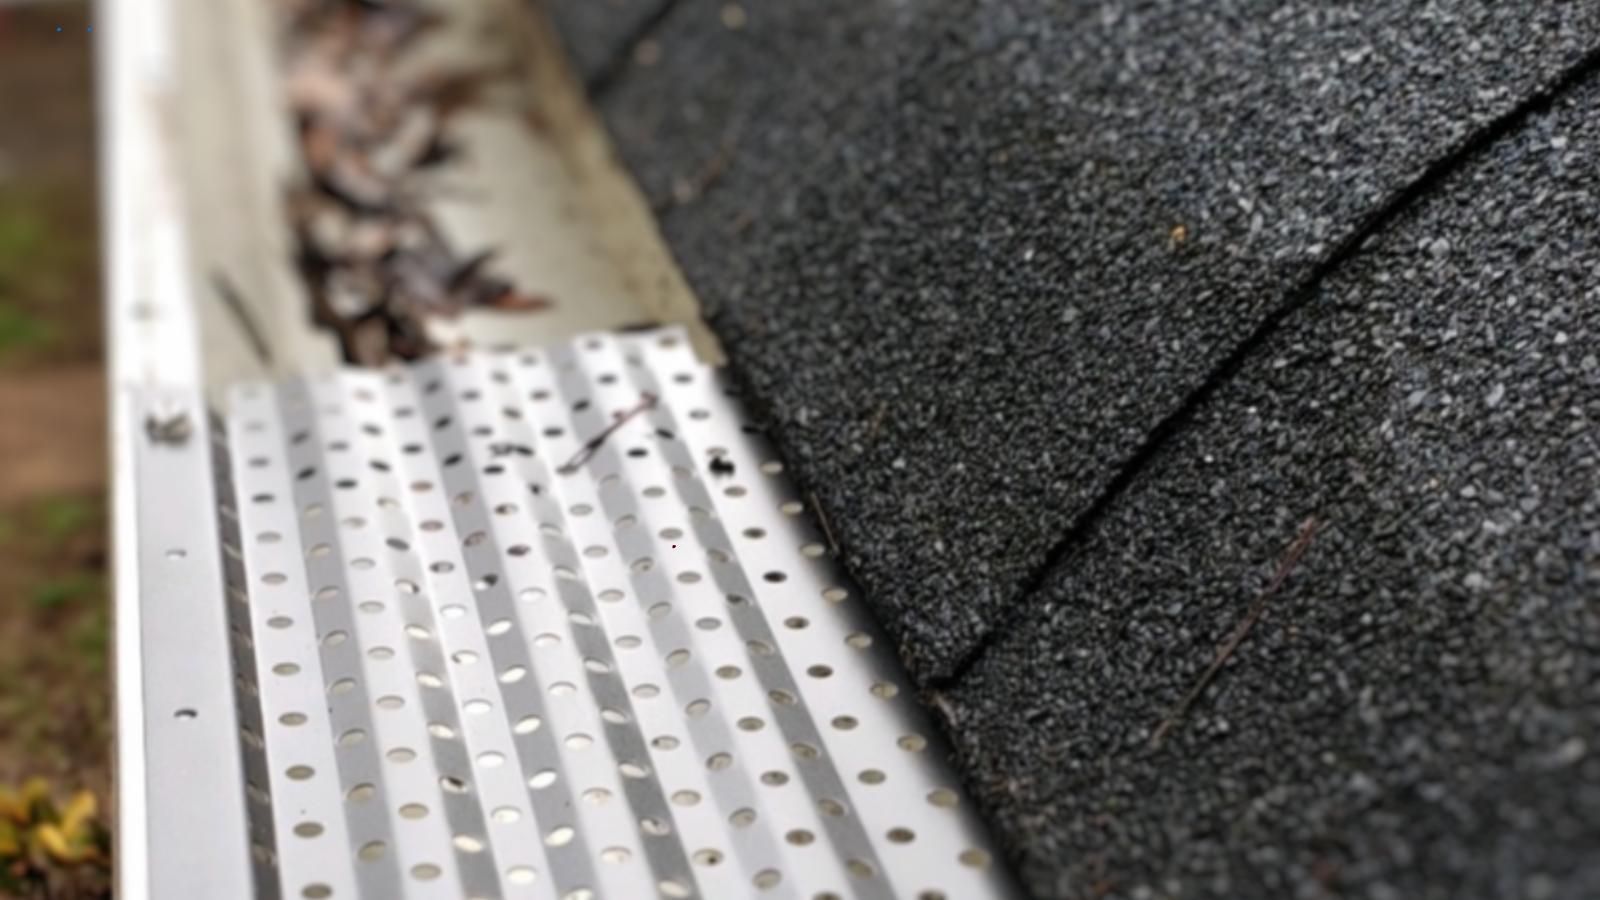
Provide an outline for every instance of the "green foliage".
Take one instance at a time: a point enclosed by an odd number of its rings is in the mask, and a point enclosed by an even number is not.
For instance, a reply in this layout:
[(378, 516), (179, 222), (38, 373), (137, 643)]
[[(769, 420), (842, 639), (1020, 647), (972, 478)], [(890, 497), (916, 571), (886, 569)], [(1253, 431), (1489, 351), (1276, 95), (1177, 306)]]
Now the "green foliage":
[(95, 265), (93, 226), (72, 222), (84, 188), (71, 182), (46, 180), (38, 183), (6, 186), (0, 193), (0, 363), (19, 357), (34, 357), (39, 351), (74, 342), (67, 339), (75, 332), (93, 331), (70, 319), (70, 311), (84, 306), (74, 292), (83, 290), (86, 272)]
[(29, 196), (14, 196), (0, 199), (0, 280), (10, 276), (27, 265), (28, 261), (38, 253), (46, 240), (49, 229), (47, 223)]
[[(70, 641), (86, 672), (93, 676), (99, 677), (105, 674), (110, 653), (110, 639), (111, 627), (109, 610), (111, 602), (106, 598), (94, 606), (87, 614), (74, 623), (70, 633)], [(104, 587), (103, 579), (100, 587)]]
[(38, 509), (39, 524), (45, 536), (53, 542), (67, 539), (89, 527), (96, 525), (99, 517), (99, 508), (97, 504), (81, 497), (59, 497), (45, 500)]
[(42, 610), (56, 610), (85, 599), (92, 599), (101, 595), (104, 581), (97, 573), (74, 573), (48, 580), (35, 587), (30, 599), (35, 608)]
[(55, 338), (55, 330), (49, 323), (0, 301), (0, 359), (17, 350), (39, 348), (47, 345)]

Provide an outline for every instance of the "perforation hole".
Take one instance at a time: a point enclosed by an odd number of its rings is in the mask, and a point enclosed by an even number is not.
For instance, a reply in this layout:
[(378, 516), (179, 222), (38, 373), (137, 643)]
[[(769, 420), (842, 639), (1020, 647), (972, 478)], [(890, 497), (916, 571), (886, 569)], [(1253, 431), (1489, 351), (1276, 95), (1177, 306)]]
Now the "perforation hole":
[(860, 879), (872, 878), (876, 874), (875, 868), (872, 864), (864, 860), (852, 858), (846, 861), (846, 870), (854, 877)]

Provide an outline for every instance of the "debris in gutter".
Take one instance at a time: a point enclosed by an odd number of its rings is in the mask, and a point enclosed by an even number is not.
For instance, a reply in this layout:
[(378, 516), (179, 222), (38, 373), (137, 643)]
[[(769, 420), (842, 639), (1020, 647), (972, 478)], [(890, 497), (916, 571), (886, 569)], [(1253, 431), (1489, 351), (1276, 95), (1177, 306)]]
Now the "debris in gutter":
[(888, 404), (881, 404), (877, 409), (872, 418), (869, 424), (867, 435), (867, 442), (874, 442), (881, 429), (883, 422), (888, 410)]
[(815, 513), (824, 535), (828, 542), (829, 549), (835, 558), (841, 558), (840, 549), (824, 510), (814, 492), (809, 492), (808, 497), (811, 508)]
[(1297, 536), (1282, 558), (1272, 579), (1259, 595), (1245, 617), (1219, 649), (1212, 663), (1180, 702), (1166, 717), (1151, 736), (1151, 747), (1159, 747), (1165, 738), (1182, 719), (1264, 614), (1267, 601), (1279, 590), (1309, 546), (1320, 524), (1314, 515), (1303, 523)]
[(506, 442), (490, 444), (491, 457), (498, 458), (514, 455), (519, 455), (525, 457), (530, 457), (534, 455), (534, 449), (525, 445)]
[(738, 134), (725, 137), (718, 150), (691, 178), (679, 177), (674, 180), (670, 198), (655, 204), (655, 211), (659, 216), (674, 207), (688, 206), (704, 195), (719, 181), (733, 163), (738, 143)]
[(650, 320), (645, 321), (633, 322), (616, 327), (612, 329), (615, 333), (622, 334), (635, 334), (651, 332), (661, 328), (661, 322)]
[(152, 443), (162, 444), (181, 445), (187, 442), (193, 431), (193, 425), (187, 412), (181, 410), (154, 412), (147, 415), (145, 425), (147, 434)]
[(241, 292), (225, 272), (215, 270), (212, 274), (212, 283), (225, 308), (229, 311), (260, 362), (265, 366), (270, 367), (275, 363), (270, 345), (251, 312)]
[(557, 469), (558, 474), (566, 475), (575, 473), (595, 454), (609, 437), (635, 417), (656, 407), (658, 397), (649, 393), (643, 393), (639, 403), (631, 409), (616, 414), (613, 422), (600, 432), (591, 438), (565, 463)]
[(734, 474), (736, 470), (735, 464), (722, 455), (717, 455), (712, 458), (708, 468), (713, 475), (720, 476), (730, 476)]
[(399, 64), (416, 41), (441, 21), (409, 0), (281, 0), (289, 16), (287, 91), (299, 129), (299, 145), (307, 173), (306, 184), (291, 190), (288, 208), (298, 247), (297, 266), (310, 294), (313, 321), (336, 334), (345, 362), (376, 367), (394, 359), (414, 360), (438, 349), (428, 337), (427, 320), (454, 317), (471, 307), (530, 313), (547, 308), (550, 302), (489, 274), (493, 248), (462, 255), (450, 246), (425, 208), (423, 179), (432, 170), (455, 159), (462, 151), (449, 138), (448, 127), (454, 115), (476, 103), (485, 87), (508, 73), (492, 70), (412, 72)]

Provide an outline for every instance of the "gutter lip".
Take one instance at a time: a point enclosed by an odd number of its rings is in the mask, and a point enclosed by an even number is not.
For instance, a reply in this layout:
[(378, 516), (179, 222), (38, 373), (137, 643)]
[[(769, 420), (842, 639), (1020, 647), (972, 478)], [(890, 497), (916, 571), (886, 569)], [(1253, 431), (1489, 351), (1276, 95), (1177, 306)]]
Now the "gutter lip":
[[(126, 900), (179, 896), (254, 897), (242, 755), (221, 575), (215, 485), (204, 395), (189, 223), (184, 206), (179, 110), (183, 87), (180, 54), (181, 0), (97, 0), (95, 41), (103, 251), (106, 275), (104, 322), (109, 413), (113, 559), (113, 693), (114, 697), (115, 893)], [(219, 662), (229, 677), (220, 683), (192, 675)]]

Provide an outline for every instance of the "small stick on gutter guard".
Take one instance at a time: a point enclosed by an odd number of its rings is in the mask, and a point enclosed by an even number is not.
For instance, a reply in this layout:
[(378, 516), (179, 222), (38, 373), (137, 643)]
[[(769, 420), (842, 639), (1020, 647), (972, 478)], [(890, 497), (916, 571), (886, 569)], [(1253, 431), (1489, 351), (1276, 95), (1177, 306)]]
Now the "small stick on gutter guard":
[(603, 430), (591, 438), (565, 463), (557, 469), (558, 474), (565, 475), (573, 474), (590, 459), (610, 436), (633, 418), (654, 408), (657, 404), (657, 397), (649, 393), (644, 393), (639, 403), (631, 409), (617, 415), (614, 421)]

